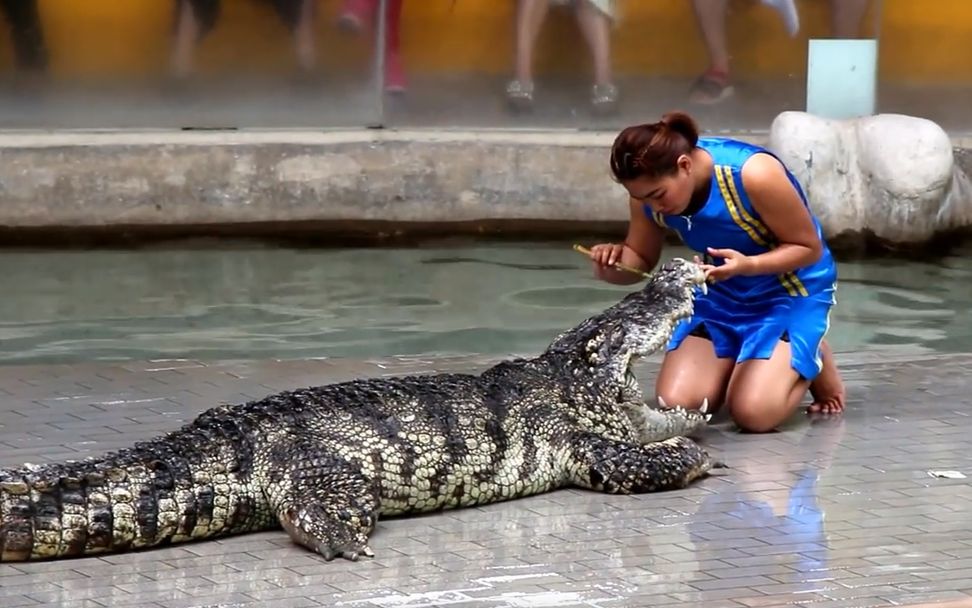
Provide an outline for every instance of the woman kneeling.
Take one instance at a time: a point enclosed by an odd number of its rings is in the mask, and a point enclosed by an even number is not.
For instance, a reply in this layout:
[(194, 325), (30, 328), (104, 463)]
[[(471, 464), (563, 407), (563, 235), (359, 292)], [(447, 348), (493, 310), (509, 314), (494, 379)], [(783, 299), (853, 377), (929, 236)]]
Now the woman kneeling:
[(668, 114), (659, 122), (628, 127), (617, 136), (611, 152), (611, 172), (629, 193), (630, 223), (624, 243), (595, 245), (591, 252), (597, 278), (622, 285), (638, 280), (636, 275), (613, 268), (617, 262), (648, 271), (658, 263), (666, 229), (675, 231), (686, 246), (697, 252), (711, 286), (696, 299), (695, 314), (675, 328), (655, 389), (662, 402), (692, 408), (704, 403), (727, 406), (734, 421), (746, 432), (772, 431), (795, 411), (809, 388), (814, 400), (810, 412), (835, 413), (843, 410), (844, 387), (825, 338), (837, 280), (836, 264), (798, 181), (777, 157), (763, 148), (733, 139), (701, 137), (692, 117), (678, 112)]

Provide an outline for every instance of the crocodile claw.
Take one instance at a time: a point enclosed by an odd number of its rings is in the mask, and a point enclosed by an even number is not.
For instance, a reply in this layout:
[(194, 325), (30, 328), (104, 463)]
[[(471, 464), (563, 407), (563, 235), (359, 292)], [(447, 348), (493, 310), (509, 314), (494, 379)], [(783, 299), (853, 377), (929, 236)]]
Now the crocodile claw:
[(319, 551), (326, 561), (330, 561), (339, 556), (350, 561), (357, 561), (361, 555), (369, 558), (374, 557), (374, 552), (366, 545), (360, 548), (348, 550), (349, 549), (337, 549), (330, 547), (322, 547)]

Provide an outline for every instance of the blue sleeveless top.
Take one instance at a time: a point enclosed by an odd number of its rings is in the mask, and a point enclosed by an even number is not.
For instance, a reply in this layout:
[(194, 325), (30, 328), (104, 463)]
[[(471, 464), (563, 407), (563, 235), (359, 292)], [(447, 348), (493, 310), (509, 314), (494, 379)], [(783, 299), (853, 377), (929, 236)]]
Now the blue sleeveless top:
[[(737, 140), (721, 138), (699, 138), (698, 146), (710, 154), (714, 163), (709, 197), (700, 209), (688, 216), (663, 214), (652, 211), (648, 205), (644, 205), (644, 212), (662, 227), (675, 231), (686, 246), (700, 253), (709, 264), (721, 265), (725, 260), (708, 256), (706, 247), (734, 249), (745, 255), (757, 255), (773, 249), (779, 245), (774, 236), (755, 210), (743, 186), (741, 173), (743, 165), (754, 153), (765, 153), (776, 156), (764, 148)], [(837, 275), (835, 261), (824, 239), (819, 221), (811, 212), (812, 220), (823, 245), (822, 255), (818, 261), (794, 271), (777, 275), (735, 276), (710, 286), (710, 294), (742, 302), (781, 296), (797, 298), (832, 292)], [(786, 174), (806, 206), (807, 199), (798, 181), (787, 168)]]

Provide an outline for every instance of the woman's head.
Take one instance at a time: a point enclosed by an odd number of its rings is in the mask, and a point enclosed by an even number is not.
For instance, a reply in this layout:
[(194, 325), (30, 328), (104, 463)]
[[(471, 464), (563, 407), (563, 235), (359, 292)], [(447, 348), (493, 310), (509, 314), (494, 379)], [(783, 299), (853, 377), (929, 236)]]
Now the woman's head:
[(668, 214), (680, 213), (688, 206), (696, 183), (692, 172), (694, 161), (692, 153), (696, 148), (699, 137), (697, 125), (689, 115), (681, 112), (673, 112), (663, 116), (660, 122), (636, 125), (625, 128), (617, 137), (612, 147), (610, 164), (614, 178), (627, 189), (631, 197), (649, 204), (653, 210)]

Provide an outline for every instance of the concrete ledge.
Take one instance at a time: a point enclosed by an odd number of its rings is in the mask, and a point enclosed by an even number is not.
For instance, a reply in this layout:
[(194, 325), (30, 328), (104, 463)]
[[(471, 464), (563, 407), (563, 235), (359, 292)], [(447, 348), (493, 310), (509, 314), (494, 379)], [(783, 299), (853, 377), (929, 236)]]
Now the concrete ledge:
[[(56, 243), (64, 235), (128, 236), (132, 238), (222, 235), (297, 238), (356, 235), (377, 237), (414, 234), (612, 232), (616, 234), (627, 220), (624, 190), (610, 178), (606, 154), (615, 134), (566, 131), (431, 131), (351, 130), (322, 132), (292, 131), (254, 132), (94, 132), (8, 133), (0, 135), (0, 222), (5, 242), (20, 244)], [(965, 138), (955, 141), (964, 164), (972, 166), (972, 154), (965, 153)], [(764, 144), (765, 134), (735, 134), (744, 139)]]

